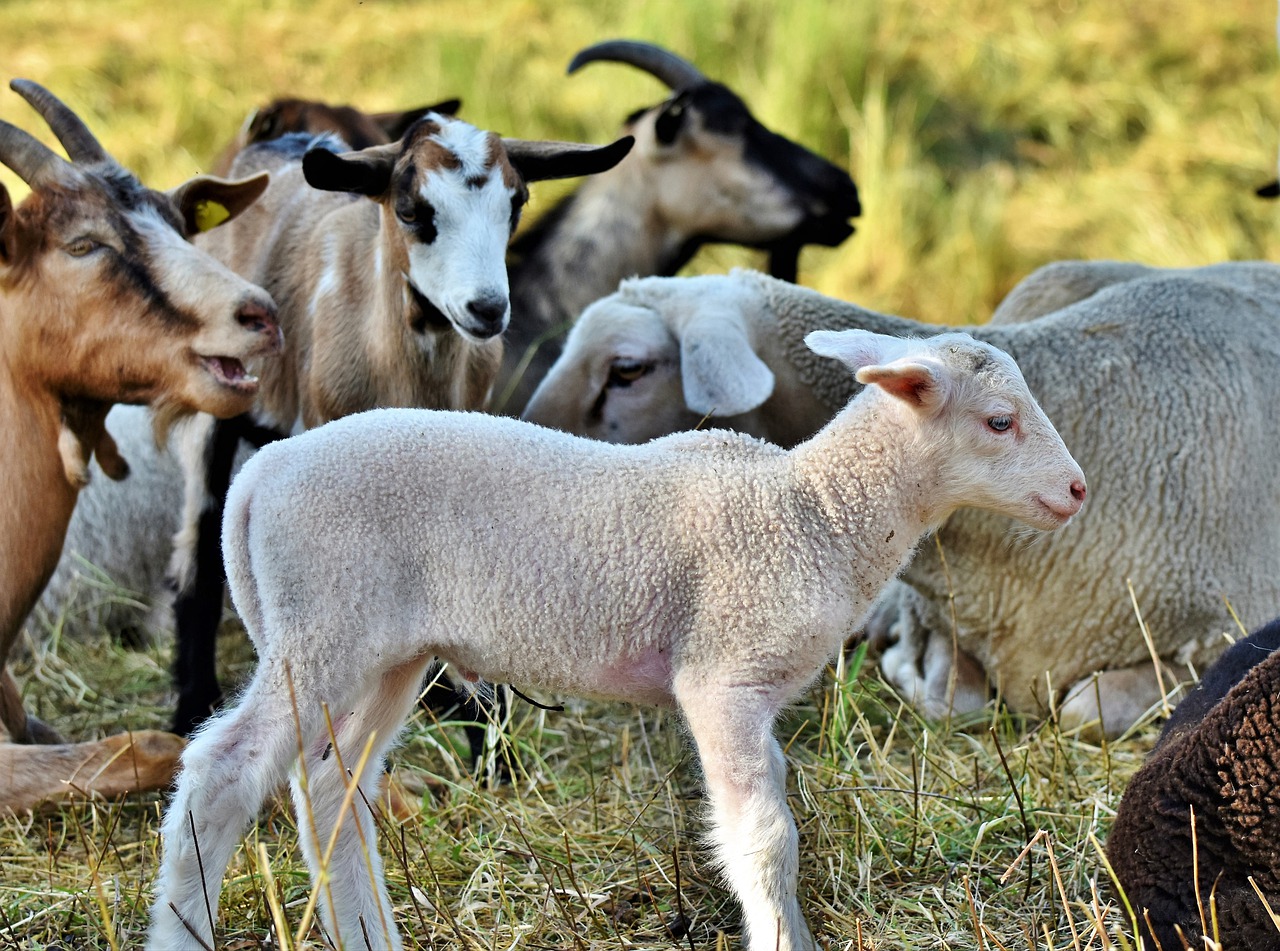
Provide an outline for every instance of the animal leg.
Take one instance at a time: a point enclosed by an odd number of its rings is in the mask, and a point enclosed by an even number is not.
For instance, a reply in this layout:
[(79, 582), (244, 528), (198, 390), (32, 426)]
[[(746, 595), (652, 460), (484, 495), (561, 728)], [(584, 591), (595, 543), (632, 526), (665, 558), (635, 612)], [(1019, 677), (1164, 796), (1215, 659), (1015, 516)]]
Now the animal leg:
[(283, 782), (297, 752), (297, 735), (316, 739), (324, 729), (320, 703), (298, 700), (297, 728), (286, 675), (278, 666), (264, 661), (237, 706), (210, 721), (186, 748), (176, 790), (162, 822), (164, 852), (158, 876), (147, 947), (155, 951), (166, 951), (212, 947), (221, 881), (242, 832), (257, 813), (266, 797)]
[[(387, 948), (396, 951), (402, 947), (385, 884), (372, 808), (378, 800), (386, 753), (414, 708), (427, 659), (410, 662), (385, 673), (373, 691), (357, 700), (356, 710), (348, 714), (333, 710), (337, 750), (332, 750), (324, 737), (306, 751), (306, 785), (296, 771), (290, 785), (304, 853), (314, 882), (328, 881), (321, 896), (326, 925), (332, 938), (339, 946)], [(358, 780), (359, 789), (345, 814), (342, 809), (351, 777), (371, 736), (373, 745)], [(334, 846), (326, 861), (324, 856), (332, 840)]]
[[(1125, 733), (1162, 700), (1160, 680), (1152, 663), (1146, 662), (1132, 667), (1103, 671), (1078, 681), (1069, 688), (1058, 708), (1058, 722), (1063, 731), (1095, 739), (1102, 735), (1112, 740)], [(1164, 664), (1162, 674), (1164, 687), (1170, 690), (1188, 676), (1186, 670), (1178, 671)]]
[(890, 627), (890, 638), (897, 638), (885, 651), (881, 660), (882, 673), (901, 697), (927, 717), (939, 720), (972, 713), (982, 709), (990, 699), (991, 689), (985, 671), (975, 660), (951, 642), (950, 638), (921, 627), (908, 627), (905, 618)]
[(710, 807), (710, 838), (718, 862), (742, 906), (746, 945), (752, 951), (816, 951), (814, 940), (804, 920), (797, 898), (798, 865), (798, 832), (786, 802), (786, 768), (782, 751), (772, 732), (778, 706), (766, 687), (726, 686), (690, 678), (677, 678), (675, 694), (696, 744), (703, 770)]
[(114, 735), (95, 742), (49, 745), (24, 745), (0, 741), (0, 811), (24, 812), (44, 802), (77, 797), (114, 797), (130, 793), (167, 788), (175, 774), (184, 743), (180, 736), (148, 730)]

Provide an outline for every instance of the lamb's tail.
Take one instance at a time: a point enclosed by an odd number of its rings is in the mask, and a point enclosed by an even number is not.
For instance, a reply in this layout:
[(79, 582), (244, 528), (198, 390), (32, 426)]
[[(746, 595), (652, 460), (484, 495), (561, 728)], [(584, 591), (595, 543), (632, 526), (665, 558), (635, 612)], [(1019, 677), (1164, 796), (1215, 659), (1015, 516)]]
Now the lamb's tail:
[(222, 525), (222, 551), (230, 592), (236, 609), (255, 643), (263, 630), (262, 600), (254, 574), (250, 541), (250, 523), (254, 492), (262, 466), (259, 462), (260, 453), (234, 479), (227, 496)]

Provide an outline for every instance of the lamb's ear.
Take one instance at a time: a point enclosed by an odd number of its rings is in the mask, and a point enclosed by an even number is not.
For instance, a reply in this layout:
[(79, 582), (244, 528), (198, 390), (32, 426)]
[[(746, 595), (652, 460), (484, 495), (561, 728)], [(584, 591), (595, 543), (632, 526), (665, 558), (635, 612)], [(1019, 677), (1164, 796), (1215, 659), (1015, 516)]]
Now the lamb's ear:
[(704, 314), (687, 324), (681, 336), (681, 362), (683, 389), (687, 408), (696, 413), (721, 417), (737, 415), (757, 408), (769, 398), (774, 388), (774, 375), (753, 350), (740, 317), (735, 314)]
[(863, 367), (855, 373), (856, 380), (865, 385), (877, 385), (888, 393), (914, 406), (928, 411), (940, 407), (945, 398), (945, 382), (938, 368), (908, 359), (904, 359), (887, 364)]
[(916, 407), (925, 408), (940, 405), (944, 396), (944, 382), (939, 368), (913, 358), (899, 357), (907, 348), (907, 342), (899, 338), (857, 329), (838, 331), (813, 331), (805, 337), (805, 344), (817, 354), (839, 360), (853, 372), (857, 381), (865, 385), (873, 384)]

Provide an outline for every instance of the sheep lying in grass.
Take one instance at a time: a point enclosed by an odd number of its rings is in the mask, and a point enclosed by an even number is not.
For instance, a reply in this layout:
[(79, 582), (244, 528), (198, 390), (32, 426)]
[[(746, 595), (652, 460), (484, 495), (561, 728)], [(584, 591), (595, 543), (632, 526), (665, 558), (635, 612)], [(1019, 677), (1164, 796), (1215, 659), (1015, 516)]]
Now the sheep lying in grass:
[[(1087, 518), (1053, 538), (1010, 539), (1007, 519), (970, 510), (956, 513), (887, 592), (868, 627), (892, 644), (881, 662), (890, 680), (930, 716), (967, 712), (986, 704), (993, 684), (1012, 708), (1029, 714), (1057, 709), (1064, 727), (1077, 728), (1101, 718), (1107, 733), (1118, 735), (1160, 699), (1159, 685), (1126, 588), (1132, 586), (1171, 685), (1191, 661), (1201, 670), (1224, 645), (1221, 632), (1235, 629), (1225, 598), (1250, 627), (1263, 623), (1280, 603), (1280, 482), (1273, 478), (1280, 442), (1280, 268), (1266, 263), (1235, 263), (1178, 271), (1076, 261), (1027, 278), (1043, 290), (1024, 297), (1023, 314), (1034, 301), (1084, 299), (1034, 320), (1004, 307), (1003, 324), (969, 328), (974, 335), (1014, 354), (1032, 388), (1089, 474), (1096, 490)], [(696, 425), (710, 413), (715, 422), (791, 445), (812, 433), (840, 407), (855, 388), (803, 348), (804, 334), (816, 328), (858, 327), (892, 334), (930, 334), (949, 329), (876, 313), (747, 271), (727, 276), (632, 281), (585, 313), (524, 415), (535, 422), (613, 441), (637, 442)]]
[[(304, 846), (314, 877), (324, 874), (316, 849), (342, 817), (346, 773), (370, 742), (373, 756), (357, 781), (367, 797), (433, 656), (444, 658), (469, 677), (678, 708), (696, 743), (709, 793), (716, 855), (743, 907), (750, 948), (812, 951), (816, 947), (797, 903), (797, 831), (785, 805), (785, 763), (771, 728), (779, 712), (812, 682), (925, 532), (961, 505), (982, 505), (1046, 530), (1066, 525), (1084, 503), (1084, 478), (1008, 356), (961, 333), (910, 342), (856, 331), (809, 334), (807, 344), (870, 386), (813, 439), (789, 452), (736, 433), (679, 434), (641, 447), (612, 446), (493, 416), (385, 409), (351, 417), (263, 449), (241, 470), (229, 498), (223, 540), (233, 597), (259, 652), (259, 669), (235, 707), (219, 715), (192, 740), (163, 828), (165, 847), (152, 917), (150, 948), (193, 948), (210, 939), (223, 872), (244, 827), (304, 748), (306, 785), (295, 773), (293, 791)], [(376, 850), (365, 856), (360, 843), (374, 842), (373, 820), (357, 794), (327, 865), (325, 920), (333, 941), (400, 947)], [(337, 743), (331, 752), (325, 710), (331, 714)]]
[(1179, 705), (1159, 744), (1124, 792), (1106, 848), (1108, 858), (1133, 910), (1148, 948), (1204, 948), (1206, 934), (1227, 950), (1280, 948), (1280, 926), (1263, 903), (1280, 910), (1280, 699), (1280, 657), (1274, 651), (1280, 635), (1279, 619), (1232, 647), (1206, 674), (1202, 686)]

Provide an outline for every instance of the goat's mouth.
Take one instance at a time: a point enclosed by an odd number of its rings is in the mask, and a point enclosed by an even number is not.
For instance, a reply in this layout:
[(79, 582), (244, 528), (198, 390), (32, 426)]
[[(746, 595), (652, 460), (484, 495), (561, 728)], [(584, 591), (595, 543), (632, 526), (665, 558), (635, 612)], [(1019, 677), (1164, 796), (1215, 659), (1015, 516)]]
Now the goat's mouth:
[(455, 331), (465, 339), (475, 343), (482, 343), (499, 335), (506, 327), (502, 324), (469, 324), (465, 325), (453, 320), (443, 311), (435, 305), (410, 282), (406, 279), (410, 300), (409, 317), (409, 326), (415, 332), (421, 335), (431, 332)]
[(255, 394), (259, 384), (258, 378), (248, 373), (243, 363), (237, 358), (221, 356), (198, 356), (198, 361), (220, 386), (241, 394)]

